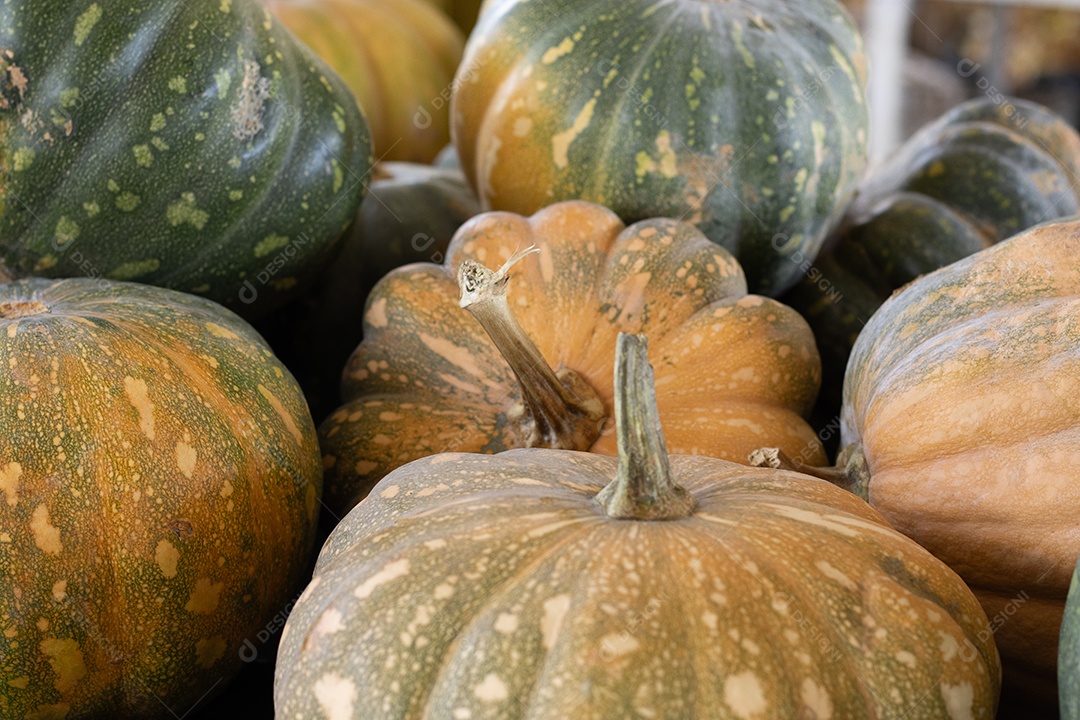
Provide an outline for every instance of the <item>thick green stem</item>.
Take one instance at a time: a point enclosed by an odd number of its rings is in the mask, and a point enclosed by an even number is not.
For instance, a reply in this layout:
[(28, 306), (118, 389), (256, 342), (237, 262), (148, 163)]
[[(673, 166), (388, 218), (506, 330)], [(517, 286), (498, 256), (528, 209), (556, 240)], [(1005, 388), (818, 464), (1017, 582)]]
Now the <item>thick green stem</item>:
[(618, 469), (616, 477), (595, 498), (609, 516), (618, 519), (651, 520), (673, 520), (689, 517), (697, 505), (696, 498), (674, 481), (658, 412), (652, 369), (647, 359), (647, 339), (643, 336), (620, 333), (618, 337), (615, 371), (615, 411), (618, 448)]
[(461, 295), (460, 305), (477, 319), (506, 360), (517, 378), (524, 404), (518, 419), (527, 447), (541, 447), (584, 451), (589, 449), (600, 434), (606, 415), (606, 407), (596, 392), (576, 371), (562, 367), (557, 374), (551, 370), (539, 349), (514, 318), (506, 299), (510, 268), (524, 257), (538, 250), (533, 247), (512, 256), (499, 270), (494, 272), (474, 261), (466, 260), (459, 269), (458, 278)]
[(858, 445), (850, 445), (839, 454), (837, 466), (831, 467), (818, 467), (809, 465), (799, 460), (790, 458), (778, 448), (761, 448), (750, 453), (748, 460), (752, 466), (786, 470), (812, 476), (827, 481), (868, 501), (870, 474), (863, 454)]

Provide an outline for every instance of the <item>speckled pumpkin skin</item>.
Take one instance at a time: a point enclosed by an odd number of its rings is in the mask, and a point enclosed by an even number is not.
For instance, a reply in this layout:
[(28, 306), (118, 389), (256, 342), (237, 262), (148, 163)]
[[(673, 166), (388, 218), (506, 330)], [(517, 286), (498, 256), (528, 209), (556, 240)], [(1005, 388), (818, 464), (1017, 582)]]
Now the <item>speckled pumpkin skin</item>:
[(710, 458), (671, 456), (672, 474), (700, 503), (689, 519), (665, 521), (612, 520), (593, 499), (617, 472), (615, 458), (560, 450), (525, 449), (494, 455), (447, 454), (416, 461), (392, 473), (338, 526), (324, 547), (312, 582), (299, 600), (282, 636), (274, 684), (278, 718), (393, 720), (440, 718), (561, 720), (651, 717), (690, 719), (836, 717), (993, 718), (1001, 669), (984, 613), (958, 577), (924, 550), (887, 526), (874, 510), (847, 492), (797, 473), (750, 468)]
[(1075, 188), (1080, 182), (1080, 137), (1066, 120), (1037, 104), (1017, 99), (1001, 105), (982, 98), (960, 105), (921, 130), (865, 181), (845, 219), (844, 226), (815, 263), (820, 275), (805, 278), (781, 299), (800, 311), (812, 326), (823, 359), (822, 416), (826, 421), (834, 419), (840, 406), (844, 371), (854, 341), (871, 316), (894, 291), (919, 276), (961, 259), (1039, 223), (1074, 215), (1080, 210)]
[(1057, 673), (1060, 697), (1059, 707), (1062, 720), (1080, 720), (1080, 573), (1074, 572), (1067, 597), (1060, 637)]
[[(385, 473), (416, 458), (447, 451), (496, 452), (525, 445), (526, 439), (507, 416), (523, 401), (513, 373), (479, 323), (458, 305), (457, 269), (466, 258), (496, 269), (516, 251), (536, 244), (540, 255), (523, 260), (512, 272), (508, 300), (515, 317), (554, 370), (564, 366), (577, 371), (612, 411), (615, 344), (619, 331), (647, 335), (653, 353), (661, 415), (670, 451), (743, 461), (756, 448), (775, 443), (813, 465), (826, 462), (821, 445), (803, 417), (815, 398), (820, 376), (819, 361), (809, 328), (796, 312), (770, 299), (748, 294), (739, 263), (690, 225), (664, 219), (644, 221), (627, 228), (612, 212), (591, 203), (572, 201), (549, 207), (530, 218), (507, 213), (487, 213), (467, 222), (448, 247), (446, 265), (414, 264), (389, 273), (369, 294), (364, 321), (364, 339), (348, 362), (341, 385), (346, 403), (320, 426), (328, 505), (340, 515), (350, 510)], [(617, 451), (614, 434), (609, 427), (589, 449), (609, 455)]]
[(449, 140), (449, 99), (452, 82), (464, 48), (464, 36), (448, 17), (424, 0), (264, 0), (275, 15), (334, 68), (349, 85), (370, 124), (375, 154), (378, 159), (429, 163)]
[(257, 0), (185, 0), (181, 3), (140, 0), (16, 0), (0, 4), (0, 260), (14, 276), (86, 276), (138, 281), (204, 295), (253, 318), (280, 303), (324, 261), (358, 207), (372, 160), (367, 124), (342, 81), (270, 16)]
[(1009, 684), (1012, 676), (1032, 685), (1040, 680), (1052, 699), (1058, 632), (1067, 589), (1080, 549), (1080, 481), (1080, 264), (1080, 221), (1043, 225), (915, 281), (883, 305), (858, 338), (847, 372), (841, 434), (847, 452), (862, 452), (870, 469), (868, 499), (893, 525), (945, 561), (973, 588), (994, 624)]
[[(321, 487), (321, 471), (314, 427), (297, 385), (256, 333), (236, 316), (207, 300), (142, 285), (74, 279), (61, 281), (31, 280), (0, 286), (0, 424), (0, 552), (0, 716), (7, 718), (166, 718), (185, 714), (207, 692), (220, 689), (241, 666), (240, 647), (285, 605), (308, 569)], [(38, 301), (49, 308), (45, 313), (11, 318), (15, 301)]]
[(497, 0), (487, 6), (469, 40), (458, 74), (451, 112), (452, 131), (465, 171), (486, 208), (529, 214), (556, 201), (579, 198), (609, 206), (627, 222), (660, 216), (690, 221), (739, 258), (754, 292), (775, 296), (801, 277), (800, 260), (816, 254), (828, 230), (845, 206), (866, 163), (867, 116), (864, 59), (860, 37), (845, 10), (835, 0), (731, 0), (720, 2), (685, 0), (657, 4), (651, 0)]

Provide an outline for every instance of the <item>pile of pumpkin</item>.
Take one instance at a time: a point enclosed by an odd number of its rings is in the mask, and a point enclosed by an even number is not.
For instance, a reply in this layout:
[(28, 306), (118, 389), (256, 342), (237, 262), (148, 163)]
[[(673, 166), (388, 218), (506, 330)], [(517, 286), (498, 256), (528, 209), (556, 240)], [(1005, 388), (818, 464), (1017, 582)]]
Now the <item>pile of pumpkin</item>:
[(0, 546), (0, 718), (150, 718), (182, 713), (237, 674), (258, 635), (293, 608), (280, 639), (273, 701), (279, 718), (994, 718), (1003, 688), (1028, 718), (1080, 713), (1080, 597), (1067, 596), (1080, 545), (1080, 219), (1080, 135), (1046, 109), (1016, 100), (969, 102), (926, 127), (886, 163), (868, 172), (864, 54), (857, 31), (837, 1), (486, 0), (467, 44), (443, 11), (421, 0), (150, 0), (129, 5), (87, 0), (11, 0), (0, 5), (0, 275)]

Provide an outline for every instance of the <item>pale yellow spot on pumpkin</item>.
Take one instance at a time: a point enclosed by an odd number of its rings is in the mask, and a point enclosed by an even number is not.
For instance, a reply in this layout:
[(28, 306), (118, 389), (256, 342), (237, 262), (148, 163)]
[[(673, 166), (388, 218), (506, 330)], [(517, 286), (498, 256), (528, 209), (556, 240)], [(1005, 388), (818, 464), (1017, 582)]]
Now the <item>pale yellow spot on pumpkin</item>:
[(847, 575), (827, 561), (821, 560), (816, 563), (816, 566), (826, 577), (839, 583), (848, 590), (855, 591), (858, 587), (856, 583), (850, 579)]
[(312, 629), (312, 640), (317, 640), (322, 637), (334, 634), (342, 630), (346, 627), (342, 621), (343, 617), (342, 613), (338, 610), (334, 608), (329, 608), (321, 614), (318, 620)]
[(953, 636), (947, 633), (938, 631), (941, 639), (940, 649), (942, 653), (943, 660), (947, 662), (951, 661), (957, 654), (960, 648), (959, 644)]
[(420, 332), (418, 336), (422, 343), (430, 350), (455, 366), (476, 377), (483, 377), (484, 374), (469, 351), (443, 338), (433, 336), (426, 333)]
[(39, 649), (46, 657), (56, 676), (53, 683), (56, 690), (62, 694), (70, 692), (87, 674), (83, 654), (77, 642), (73, 639), (44, 639), (39, 645)]
[(15, 506), (18, 500), (17, 493), (19, 485), (19, 480), (22, 474), (22, 467), (20, 463), (12, 461), (0, 469), (0, 489), (5, 493), (8, 506)]
[(434, 589), (434, 597), (438, 600), (444, 600), (453, 596), (455, 592), (454, 586), (445, 583), (438, 586)]
[(52, 525), (49, 518), (49, 511), (45, 504), (39, 504), (33, 512), (30, 523), (30, 527), (37, 547), (49, 555), (58, 555), (63, 549), (59, 529)]
[(826, 518), (819, 514), (814, 512), (793, 507), (769, 503), (765, 504), (783, 516), (807, 524), (825, 528), (848, 537), (857, 537), (859, 533), (849, 527)]
[(208, 669), (212, 667), (224, 654), (227, 647), (225, 640), (218, 635), (208, 639), (202, 639), (197, 642), (195, 647), (197, 664), (201, 667)]
[(380, 466), (374, 461), (361, 460), (354, 464), (355, 472), (359, 475), (365, 475), (373, 471)]
[(51, 590), (52, 595), (55, 601), (62, 602), (66, 599), (67, 593), (66, 595), (67, 580), (59, 580), (54, 583)]
[(512, 132), (515, 137), (521, 138), (526, 136), (532, 128), (533, 122), (531, 118), (525, 117), (519, 117), (514, 122)]
[(221, 497), (226, 498), (230, 497), (234, 493), (234, 488), (229, 480), (225, 480), (222, 488), (219, 493)]
[(20, 689), (24, 689), (28, 686), (29, 680), (29, 676), (23, 676), (19, 678), (14, 678), (8, 681), (8, 685), (15, 688)]
[(206, 329), (213, 335), (220, 338), (235, 340), (241, 339), (233, 332), (222, 326), (212, 322), (207, 322), (205, 325)]
[(403, 559), (386, 564), (383, 568), (355, 588), (354, 595), (359, 599), (364, 599), (368, 597), (379, 587), (406, 575), (410, 572), (410, 564), (408, 559)]
[(554, 135), (552, 139), (553, 161), (557, 168), (562, 169), (568, 167), (568, 151), (570, 146), (591, 122), (597, 100), (595, 97), (588, 100), (578, 114), (570, 128), (564, 132)]
[(86, 40), (91, 32), (100, 20), (103, 14), (102, 10), (97, 3), (92, 3), (77, 19), (74, 28), (74, 41), (76, 46), (81, 46)]
[(183, 441), (177, 441), (175, 449), (177, 464), (182, 473), (189, 479), (193, 477), (198, 455), (197, 450)]
[(488, 673), (480, 684), (476, 685), (473, 690), (475, 697), (483, 702), (491, 703), (505, 701), (509, 696), (508, 689), (503, 681), (495, 673)]
[(220, 594), (224, 587), (224, 583), (213, 583), (207, 576), (197, 579), (194, 587), (185, 606), (186, 611), (199, 614), (210, 614), (217, 609), (220, 599)]
[(391, 499), (397, 496), (400, 492), (400, 486), (396, 485), (391, 485), (386, 488), (380, 493), (380, 497), (386, 499)]
[(129, 376), (124, 379), (125, 392), (130, 402), (136, 410), (139, 416), (139, 428), (149, 440), (154, 440), (155, 436), (154, 405), (149, 398), (147, 383), (141, 379), (136, 379)]
[(561, 41), (559, 45), (550, 48), (545, 52), (541, 58), (541, 63), (545, 65), (551, 64), (561, 57), (571, 52), (575, 45), (573, 38), (567, 37)]
[(737, 674), (727, 675), (724, 684), (724, 701), (736, 716), (748, 720), (765, 711), (767, 706), (762, 687), (756, 675), (750, 671), (745, 671)]
[(550, 650), (555, 644), (562, 624), (571, 605), (571, 596), (567, 594), (560, 594), (549, 599), (543, 603), (544, 614), (541, 621), (542, 643), (544, 648)]
[(494, 624), (494, 631), (505, 634), (512, 634), (518, 629), (519, 625), (518, 616), (508, 613), (500, 613)]
[(974, 688), (970, 683), (961, 683), (957, 685), (952, 685), (942, 682), (940, 688), (950, 720), (973, 720)]
[(354, 712), (353, 708), (357, 695), (357, 690), (353, 681), (333, 673), (322, 675), (315, 683), (314, 688), (315, 697), (326, 720), (352, 720)]
[(917, 667), (916, 657), (908, 651), (901, 650), (896, 652), (894, 656), (897, 661), (906, 666), (913, 669)]
[(371, 305), (367, 313), (366, 320), (372, 327), (379, 328), (383, 328), (388, 326), (388, 320), (386, 312), (386, 308), (387, 302), (386, 298), (377, 298)]
[(640, 642), (635, 638), (627, 633), (608, 634), (601, 639), (600, 644), (602, 655), (605, 659), (609, 660), (629, 654), (640, 649)]
[(802, 682), (800, 688), (800, 698), (805, 707), (811, 711), (817, 720), (829, 720), (833, 715), (834, 708), (827, 690), (811, 678), (805, 678)]
[(256, 387), (260, 393), (270, 404), (274, 410), (280, 417), (290, 435), (293, 437), (298, 445), (303, 445), (303, 437), (294, 420), (278, 398), (267, 388), (260, 384)]
[(156, 547), (155, 554), (155, 560), (163, 576), (167, 578), (172, 578), (176, 576), (177, 572), (178, 561), (180, 556), (176, 548), (166, 539), (161, 539)]
[(433, 550), (442, 549), (446, 547), (448, 543), (444, 539), (440, 538), (436, 538), (431, 540), (424, 542), (425, 547)]

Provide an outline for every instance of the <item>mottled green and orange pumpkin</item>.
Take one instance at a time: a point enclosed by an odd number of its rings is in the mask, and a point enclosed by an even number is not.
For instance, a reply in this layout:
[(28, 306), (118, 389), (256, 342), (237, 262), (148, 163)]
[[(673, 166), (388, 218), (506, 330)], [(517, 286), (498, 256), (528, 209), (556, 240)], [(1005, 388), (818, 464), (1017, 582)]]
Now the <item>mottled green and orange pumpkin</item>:
[(123, 3), (88, 0), (13, 0), (0, 4), (0, 263), (12, 276), (86, 276), (138, 281), (204, 295), (252, 317), (280, 304), (310, 278), (327, 257), (359, 205), (372, 161), (367, 124), (342, 80), (273, 19), (257, 0), (195, 0)]
[(314, 426), (296, 383), (257, 334), (234, 314), (207, 300), (149, 286), (85, 279), (28, 280), (0, 286), (0, 502), (0, 711), (3, 718), (153, 718), (185, 715), (205, 694), (218, 689), (242, 666), (240, 650), (286, 603), (307, 571), (319, 506), (321, 470)]
[(808, 318), (822, 354), (824, 371), (820, 415), (826, 423), (836, 416), (841, 402), (843, 372), (855, 340), (869, 318), (894, 291), (919, 276), (955, 262), (1041, 222), (1067, 217), (1080, 211), (1080, 134), (1063, 118), (1035, 103), (1011, 98), (1002, 104), (985, 98), (961, 104), (921, 130), (892, 157), (865, 180), (838, 233), (815, 263), (816, 269), (781, 298)]
[(676, 718), (680, 720), (904, 717), (924, 719), (994, 717), (1001, 669), (984, 613), (967, 587), (943, 563), (893, 529), (868, 504), (828, 483), (797, 473), (749, 467), (711, 458), (667, 455), (644, 344), (623, 335), (615, 375), (619, 457), (534, 447), (492, 455), (453, 453), (420, 459), (392, 472), (339, 524), (322, 550), (313, 579), (286, 624), (277, 660), (274, 703), (278, 717), (345, 720), (447, 718), (506, 720)]
[(942, 559), (970, 585), (990, 617), (1005, 669), (1005, 685), (1044, 704), (1053, 701), (1058, 634), (1070, 579), (1080, 551), (1080, 267), (1080, 220), (1042, 225), (916, 280), (884, 303), (855, 342), (845, 381), (840, 465), (850, 486), (880, 511), (891, 524)]
[(370, 124), (375, 155), (380, 160), (430, 162), (449, 140), (449, 103), (452, 83), (465, 43), (461, 32), (444, 13), (424, 0), (263, 0), (280, 21), (331, 65), (349, 85)]
[(815, 256), (833, 222), (840, 216), (866, 163), (867, 118), (864, 57), (860, 37), (845, 9), (835, 0), (729, 0), (725, 2), (629, 0), (494, 0), (485, 5), (457, 75), (451, 113), (452, 133), (465, 171), (486, 208), (529, 214), (561, 200), (583, 199), (610, 207), (627, 223), (660, 216), (690, 221), (740, 260), (753, 292), (776, 296), (801, 277), (800, 258)]
[[(327, 475), (327, 504), (343, 515), (388, 471), (417, 458), (446, 451), (495, 452), (518, 447), (555, 447), (615, 454), (614, 434), (603, 426), (613, 407), (612, 367), (617, 333), (624, 331), (648, 335), (657, 360), (661, 412), (672, 452), (709, 455), (740, 462), (767, 437), (813, 465), (826, 462), (820, 443), (802, 416), (815, 399), (820, 375), (817, 352), (805, 321), (792, 310), (771, 299), (749, 294), (739, 263), (692, 226), (669, 219), (645, 220), (628, 228), (607, 208), (570, 200), (545, 209), (530, 218), (495, 211), (473, 218), (458, 231), (448, 248), (446, 264), (415, 264), (390, 272), (369, 294), (364, 319), (364, 339), (350, 359), (341, 382), (345, 404), (319, 427)], [(522, 257), (518, 252), (532, 246), (535, 252)]]

